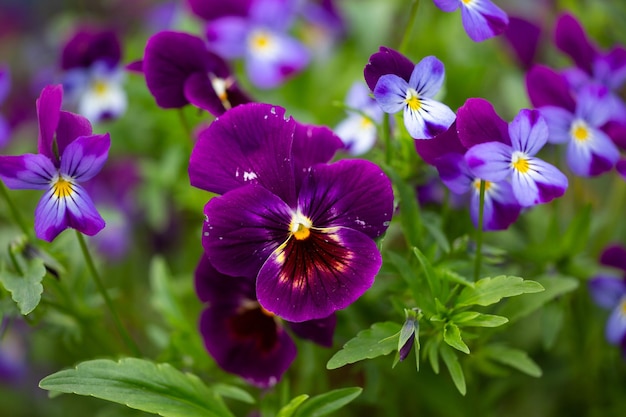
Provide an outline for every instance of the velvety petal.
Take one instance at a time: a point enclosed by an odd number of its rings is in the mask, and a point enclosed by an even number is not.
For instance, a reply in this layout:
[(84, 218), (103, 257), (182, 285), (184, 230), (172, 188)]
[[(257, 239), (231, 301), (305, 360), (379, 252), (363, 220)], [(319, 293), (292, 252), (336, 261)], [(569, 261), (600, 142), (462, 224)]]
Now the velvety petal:
[(301, 184), (302, 179), (306, 176), (309, 168), (318, 163), (325, 163), (331, 160), (337, 151), (343, 147), (343, 142), (332, 130), (325, 126), (318, 126), (302, 124), (296, 121), (292, 150), (294, 176), (295, 174), (296, 184)]
[[(617, 268), (624, 272), (626, 277), (626, 248), (621, 245), (617, 244), (613, 244), (606, 247), (603, 251), (600, 257), (600, 263), (603, 265), (612, 267)], [(626, 293), (626, 287), (624, 292)], [(623, 283), (626, 285), (626, 282)]]
[(222, 194), (232, 189), (251, 183), (259, 183), (285, 200), (288, 204), (295, 203), (295, 185), (292, 163), (292, 145), (296, 122), (285, 118), (285, 109), (267, 104), (251, 103), (235, 107), (218, 118), (206, 129), (201, 132), (191, 154), (189, 168), (189, 177), (193, 186), (215, 193)]
[(373, 91), (376, 100), (384, 112), (393, 114), (402, 110), (406, 105), (405, 101), (407, 92), (409, 88), (408, 83), (400, 77), (394, 74), (388, 74), (380, 77)]
[(61, 157), (61, 161), (60, 172), (71, 177), (79, 182), (84, 182), (94, 177), (102, 168), (108, 157), (108, 153), (111, 143), (109, 133), (101, 135), (81, 136), (66, 147)]
[(457, 131), (458, 118), (447, 130), (441, 133), (434, 138), (434, 140), (415, 140), (414, 143), (417, 152), (425, 162), (431, 165), (435, 165), (436, 159), (448, 153), (453, 153), (464, 154), (466, 150), (466, 147), (462, 145), (459, 139)]
[(420, 101), (420, 106), (418, 110), (413, 110), (407, 105), (404, 109), (404, 122), (408, 132), (413, 139), (431, 139), (444, 132), (448, 129), (455, 120), (456, 116), (452, 110), (447, 106), (434, 100), (427, 98), (422, 98)]
[(205, 33), (208, 43), (209, 49), (226, 59), (233, 59), (245, 56), (247, 45), (247, 39), (250, 28), (250, 24), (247, 19), (233, 16), (228, 16), (212, 21), (207, 24)]
[(588, 281), (588, 287), (593, 301), (599, 306), (606, 309), (614, 309), (619, 303), (620, 299), (626, 295), (626, 281), (623, 279), (606, 276), (598, 276)]
[(442, 181), (454, 194), (463, 194), (467, 192), (471, 189), (474, 179), (474, 177), (468, 167), (463, 154), (459, 153), (449, 153), (435, 160), (435, 165)]
[(194, 281), (197, 295), (202, 302), (229, 308), (234, 308), (238, 307), (246, 300), (256, 300), (254, 279), (239, 277), (235, 277), (220, 273), (210, 262), (206, 254), (202, 254), (194, 272)]
[(575, 118), (571, 112), (563, 108), (554, 106), (546, 106), (539, 109), (547, 124), (549, 133), (548, 138), (549, 143), (559, 144), (568, 143), (571, 139), (571, 135), (570, 130)]
[(535, 57), (538, 49), (542, 31), (541, 27), (533, 22), (523, 18), (515, 16), (510, 16), (508, 26), (504, 33), (504, 36), (511, 48), (517, 60), (523, 69), (529, 69), (535, 61)]
[(526, 75), (526, 84), (527, 90), (530, 100), (534, 107), (551, 106), (561, 107), (573, 113), (576, 107), (575, 101), (571, 94), (569, 86), (565, 78), (553, 70), (545, 66), (539, 65), (534, 65)]
[(569, 167), (576, 175), (583, 176), (594, 176), (599, 175), (612, 169), (619, 159), (619, 151), (615, 145), (605, 133), (596, 129), (589, 128), (589, 138), (583, 141), (573, 139), (568, 143), (566, 156)]
[(613, 310), (607, 322), (605, 331), (607, 340), (609, 343), (616, 344), (620, 344), (622, 340), (626, 335), (626, 297), (622, 297), (617, 306)]
[(459, 8), (460, 7), (462, 2), (459, 0), (433, 0), (436, 7), (445, 12), (452, 12)]
[(549, 135), (548, 126), (541, 113), (537, 110), (522, 109), (509, 125), (509, 135), (511, 139), (513, 149), (520, 151), (530, 156), (534, 156), (546, 144)]
[(617, 172), (622, 176), (625, 181), (626, 179), (626, 159), (622, 159), (617, 162), (616, 167)]
[(565, 192), (568, 185), (568, 181), (566, 176), (554, 166), (540, 159), (531, 157), (528, 161), (529, 168), (527, 172), (523, 173), (518, 170), (512, 170), (513, 173), (511, 182), (514, 193), (520, 205), (527, 207), (538, 204), (549, 202), (555, 198), (562, 196)]
[(461, 10), (462, 20), (464, 28), (471, 39), (476, 42), (480, 42), (498, 35), (505, 31), (508, 24), (508, 17), (506, 13), (489, 0), (473, 0), (467, 4), (463, 2)]
[(7, 187), (11, 189), (47, 189), (51, 181), (57, 173), (57, 170), (50, 159), (46, 156), (41, 154), (26, 154), (18, 156), (0, 156), (0, 177)]
[(387, 229), (393, 213), (393, 192), (390, 181), (378, 166), (366, 160), (342, 160), (329, 165), (323, 164), (315, 165), (304, 180), (298, 199), (298, 210), (312, 221), (313, 227), (322, 228), (340, 226), (358, 230), (372, 238), (380, 236)]
[(63, 94), (63, 89), (61, 85), (51, 85), (44, 87), (39, 97), (36, 102), (37, 112), (39, 123), (38, 152), (46, 156), (56, 163), (56, 158), (53, 151), (54, 134), (59, 123), (60, 114)]
[(82, 28), (73, 35), (63, 48), (61, 60), (61, 66), (63, 70), (75, 68), (87, 68), (99, 61), (103, 61), (112, 67), (117, 65), (121, 58), (121, 45), (116, 33), (110, 30), (100, 30), (89, 28)]
[[(483, 229), (488, 231), (505, 230), (513, 223), (517, 220), (521, 211), (521, 207), (518, 203), (510, 184), (506, 181), (502, 181), (497, 183), (490, 183), (485, 192), (485, 207), (483, 217)], [(480, 191), (476, 187), (472, 196), (471, 209), (472, 219), (476, 228), (478, 223), (479, 199)]]
[(344, 308), (356, 301), (374, 283), (374, 278), (382, 263), (382, 259), (375, 243), (370, 237), (356, 230), (339, 227), (312, 231), (309, 237), (303, 240), (298, 240), (292, 237), (288, 242), (275, 250), (262, 268), (257, 278), (257, 294), (260, 304), (267, 310), (288, 321), (297, 322), (324, 318), (336, 311)]
[(420, 61), (415, 67), (412, 73), (408, 84), (417, 91), (420, 97), (420, 99), (424, 97), (431, 98), (435, 96), (439, 91), (443, 84), (445, 76), (445, 68), (442, 62), (434, 56), (427, 56)]
[(488, 181), (497, 182), (504, 180), (511, 172), (511, 158), (513, 150), (510, 146), (499, 142), (488, 142), (473, 146), (466, 152), (465, 157), (467, 164), (473, 173), (478, 177)]
[(195, 15), (207, 21), (209, 21), (226, 16), (245, 16), (247, 15), (253, 0), (230, 0), (226, 1), (220, 0), (187, 0), (186, 2)]
[(226, 96), (224, 101), (217, 95), (207, 74), (202, 72), (198, 72), (192, 74), (187, 77), (183, 85), (183, 93), (186, 99), (192, 104), (197, 107), (205, 110), (215, 116), (220, 116), (226, 111), (225, 104), (230, 107), (230, 103), (228, 100), (228, 96)]
[(332, 347), (333, 343), (333, 336), (337, 319), (335, 314), (332, 314), (325, 318), (293, 323), (288, 323), (292, 331), (301, 338), (310, 340), (322, 346), (328, 347)]
[(377, 83), (380, 77), (387, 74), (393, 74), (408, 82), (414, 69), (414, 63), (399, 52), (389, 48), (381, 46), (378, 52), (371, 55), (367, 65), (364, 67), (364, 77), (367, 84), (371, 91), (374, 91)]
[(590, 74), (592, 73), (592, 64), (598, 53), (596, 47), (591, 43), (582, 27), (575, 17), (566, 13), (559, 16), (556, 24), (555, 39), (555, 43), (558, 48), (572, 58), (578, 67), (583, 69)]
[(206, 218), (203, 228), (202, 242), (210, 262), (221, 272), (228, 275), (252, 278), (256, 276), (260, 268), (274, 250), (288, 239), (293, 210), (280, 199), (262, 186), (256, 185), (249, 185), (230, 191), (222, 196), (211, 198), (204, 208)]
[(81, 136), (90, 136), (92, 133), (92, 128), (91, 124), (87, 118), (83, 116), (65, 111), (60, 111), (58, 126), (56, 132), (56, 140), (59, 154), (61, 155), (69, 144), (77, 138)]
[(511, 143), (508, 132), (508, 123), (499, 117), (491, 103), (485, 99), (479, 98), (470, 98), (457, 110), (457, 129), (459, 139), (466, 149), (478, 144), (495, 141), (510, 145)]

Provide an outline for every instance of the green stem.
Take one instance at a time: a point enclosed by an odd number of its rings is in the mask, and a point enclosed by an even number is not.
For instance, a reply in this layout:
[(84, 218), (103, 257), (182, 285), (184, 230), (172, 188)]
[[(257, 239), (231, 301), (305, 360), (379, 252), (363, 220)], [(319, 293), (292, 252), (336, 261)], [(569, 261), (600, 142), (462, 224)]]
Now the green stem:
[(141, 356), (139, 349), (123, 325), (103, 284), (90, 253), (83, 236), (81, 232), (75, 231), (84, 257), (88, 268), (93, 278), (97, 288), (104, 300), (112, 316), (115, 325), (118, 331), (132, 353), (137, 357)]
[(476, 246), (475, 265), (474, 274), (474, 281), (478, 280), (480, 276), (481, 265), (482, 261), (482, 251), (483, 229), (484, 203), (486, 183), (484, 180), (481, 180), (480, 185), (479, 209), (478, 226), (477, 224)]
[(0, 181), (0, 192), (7, 203), (7, 204), (14, 219), (18, 226), (26, 236), (28, 236), (29, 240), (32, 240), (33, 236), (33, 230), (27, 226), (22, 217), (19, 211), (13, 202), (7, 189), (4, 183)]
[(390, 166), (392, 157), (392, 150), (390, 132), (390, 116), (387, 112), (383, 114), (381, 137), (382, 135), (382, 141), (385, 147), (385, 162), (387, 166)]
[(187, 136), (191, 139), (191, 133), (192, 135), (191, 129), (186, 117), (182, 108), (179, 108), (178, 111), (179, 118)]
[(405, 53), (407, 47), (411, 36), (413, 27), (415, 23), (418, 8), (419, 4), (419, 0), (413, 0), (410, 11), (409, 18), (401, 43), (399, 47), (399, 53)]

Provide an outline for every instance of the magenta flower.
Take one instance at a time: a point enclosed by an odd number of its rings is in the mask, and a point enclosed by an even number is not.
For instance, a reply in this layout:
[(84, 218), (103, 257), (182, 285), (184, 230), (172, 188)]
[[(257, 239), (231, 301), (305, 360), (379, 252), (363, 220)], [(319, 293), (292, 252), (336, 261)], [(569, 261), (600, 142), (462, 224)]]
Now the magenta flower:
[(251, 82), (259, 88), (272, 88), (281, 84), (289, 77), (301, 71), (309, 64), (310, 54), (306, 47), (287, 33), (294, 16), (294, 12), (290, 6), (288, 0), (254, 0), (251, 4), (247, 16), (226, 16), (211, 21), (207, 24), (206, 33), (209, 48), (226, 59), (243, 59), (247, 75)]
[(222, 195), (211, 199), (204, 208), (206, 219), (203, 230), (203, 246), (210, 261), (219, 272), (232, 276), (241, 276), (256, 279), (256, 294), (261, 307), (284, 319), (295, 322), (324, 318), (356, 301), (373, 283), (382, 261), (374, 240), (387, 229), (393, 210), (393, 196), (390, 181), (376, 165), (364, 160), (345, 160), (326, 164), (343, 144), (328, 128), (302, 125), (290, 118), (285, 118), (285, 109), (265, 104), (245, 104), (232, 109), (216, 120), (201, 134), (191, 155), (189, 173), (192, 185)]
[[(27, 154), (19, 156), (0, 156), (0, 177), (10, 189), (35, 189), (46, 190), (35, 211), (35, 228), (36, 236), (47, 241), (51, 241), (66, 228), (73, 228), (87, 235), (94, 235), (104, 228), (105, 224), (89, 196), (79, 183), (89, 180), (98, 173), (107, 159), (110, 142), (109, 134), (93, 135), (90, 123), (84, 117), (61, 110), (63, 90), (61, 86), (49, 86), (44, 88), (37, 102), (39, 125), (38, 154)], [(55, 152), (55, 144), (60, 158)]]
[(498, 35), (504, 32), (508, 24), (508, 17), (505, 12), (489, 0), (433, 0), (436, 6), (444, 12), (452, 12), (457, 10), (460, 6), (463, 26), (469, 37), (476, 42), (480, 42)]
[(201, 302), (208, 303), (201, 316), (199, 325), (205, 346), (220, 367), (226, 371), (240, 376), (252, 384), (264, 388), (275, 385), (294, 360), (297, 352), (295, 344), (287, 331), (286, 324), (293, 333), (300, 337), (311, 340), (325, 347), (331, 347), (336, 320), (335, 314), (326, 318), (299, 323), (285, 322), (263, 309), (256, 298), (254, 280), (242, 277), (232, 277), (219, 273), (203, 255), (195, 271), (196, 290)]
[(433, 99), (443, 85), (445, 70), (442, 62), (433, 56), (428, 56), (415, 65), (408, 81), (400, 75), (394, 74), (388, 74), (380, 76), (373, 91), (376, 100), (384, 112), (393, 114), (403, 110), (404, 122), (405, 126), (410, 136), (416, 139), (431, 139), (448, 129), (456, 117), (453, 111), (447, 106)]

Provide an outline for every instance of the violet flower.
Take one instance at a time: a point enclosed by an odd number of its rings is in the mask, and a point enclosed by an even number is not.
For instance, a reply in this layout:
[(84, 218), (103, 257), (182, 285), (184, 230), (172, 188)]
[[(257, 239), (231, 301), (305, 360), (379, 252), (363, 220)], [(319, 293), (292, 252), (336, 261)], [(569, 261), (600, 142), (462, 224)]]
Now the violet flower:
[(256, 298), (254, 280), (248, 278), (228, 276), (220, 273), (212, 266), (207, 257), (203, 255), (195, 271), (195, 283), (197, 293), (201, 301), (208, 304), (201, 314), (199, 327), (206, 348), (220, 367), (226, 371), (240, 376), (252, 384), (262, 388), (271, 387), (277, 383), (293, 361), (297, 353), (296, 346), (288, 332), (286, 326), (297, 335), (326, 347), (331, 347), (336, 320), (335, 314), (326, 318), (299, 323), (291, 323), (282, 321), (268, 311), (263, 309)]
[(470, 148), (465, 155), (466, 162), (471, 170), (478, 176), (486, 181), (497, 182), (510, 178), (513, 192), (521, 206), (526, 207), (541, 203), (545, 203), (563, 195), (568, 185), (567, 177), (554, 166), (536, 157), (535, 154), (546, 144), (548, 137), (548, 127), (538, 110), (522, 109), (508, 126), (508, 131), (511, 142), (511, 146), (500, 142), (493, 142), (481, 143)]
[(254, 0), (251, 4), (247, 16), (225, 16), (209, 22), (206, 28), (206, 34), (209, 48), (226, 59), (243, 59), (247, 75), (251, 82), (259, 88), (272, 88), (281, 84), (289, 77), (301, 71), (309, 64), (310, 54), (306, 47), (287, 33), (294, 16), (294, 12), (288, 0)]
[(104, 228), (105, 223), (84, 189), (79, 183), (89, 180), (98, 173), (107, 159), (110, 142), (109, 134), (93, 135), (90, 123), (84, 117), (61, 110), (63, 91), (61, 85), (45, 87), (37, 101), (37, 108), (39, 123), (38, 154), (27, 154), (19, 156), (0, 156), (0, 177), (9, 189), (35, 189), (46, 190), (35, 211), (35, 228), (36, 236), (47, 241), (51, 241), (66, 228), (73, 228), (87, 235), (94, 235)]
[(203, 229), (203, 246), (210, 261), (218, 271), (226, 275), (256, 278), (256, 291), (259, 302), (263, 308), (286, 320), (297, 322), (324, 318), (356, 301), (373, 283), (382, 261), (374, 239), (380, 236), (387, 228), (393, 212), (393, 195), (390, 181), (375, 164), (362, 160), (343, 160), (330, 164), (326, 163), (343, 144), (328, 128), (302, 125), (285, 116), (285, 109), (265, 104), (245, 104), (228, 111), (202, 132), (192, 152), (189, 173), (192, 186), (223, 195), (211, 199), (205, 207), (206, 220)]
[[(5, 101), (9, 93), (10, 88), (11, 84), (11, 79), (9, 67), (5, 65), (0, 65), (0, 106)], [(10, 136), (10, 127), (8, 122), (4, 116), (0, 113), (0, 150), (8, 143)]]
[(362, 83), (355, 82), (347, 93), (346, 102), (348, 117), (340, 122), (334, 130), (344, 143), (349, 153), (353, 155), (360, 155), (369, 151), (375, 144), (378, 135), (377, 126), (382, 120), (382, 112), (376, 101), (370, 97), (368, 88)]
[(410, 136), (416, 139), (431, 139), (449, 128), (456, 116), (449, 107), (433, 99), (442, 87), (445, 73), (443, 63), (434, 56), (428, 56), (415, 65), (408, 81), (401, 76), (394, 74), (383, 75), (379, 78), (373, 91), (376, 100), (384, 112), (393, 114), (402, 111), (405, 126)]
[(444, 12), (455, 12), (460, 6), (463, 26), (470, 39), (476, 42), (480, 42), (498, 35), (504, 32), (508, 24), (508, 17), (505, 12), (489, 0), (433, 0), (436, 6)]
[(608, 342), (615, 345), (621, 346), (626, 355), (626, 349), (624, 348), (626, 341), (626, 250), (623, 246), (617, 245), (613, 245), (606, 248), (601, 255), (600, 260), (601, 264), (618, 269), (622, 272), (622, 276), (618, 278), (613, 276), (602, 274), (592, 278), (589, 282), (589, 290), (594, 301), (598, 306), (612, 311), (606, 325), (605, 334)]
[(94, 123), (120, 117), (127, 109), (127, 97), (122, 85), (124, 77), (123, 69), (120, 65), (121, 53), (121, 45), (117, 36), (113, 31), (103, 30), (81, 29), (72, 36), (63, 48), (60, 67), (64, 71), (62, 81), (66, 94), (67, 105)]

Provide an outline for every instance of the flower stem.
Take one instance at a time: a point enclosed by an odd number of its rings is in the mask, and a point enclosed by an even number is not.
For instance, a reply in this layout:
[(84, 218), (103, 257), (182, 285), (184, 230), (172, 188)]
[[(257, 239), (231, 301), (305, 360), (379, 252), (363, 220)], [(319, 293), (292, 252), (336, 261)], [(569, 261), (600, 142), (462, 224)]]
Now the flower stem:
[(410, 11), (409, 18), (404, 34), (399, 47), (399, 52), (404, 53), (408, 46), (409, 41), (416, 18), (419, 4), (419, 0), (413, 0)]
[(32, 240), (33, 236), (33, 229), (28, 227), (21, 216), (20, 212), (17, 208), (13, 202), (7, 189), (4, 183), (0, 180), (0, 192), (5, 200), (15, 221), (24, 234), (28, 237), (29, 240)]
[(127, 346), (134, 355), (138, 357), (141, 356), (139, 349), (123, 325), (103, 284), (90, 253), (83, 236), (81, 232), (75, 231), (84, 257), (88, 268), (92, 276), (97, 288), (104, 300), (113, 318), (113, 320), (117, 329)]
[(478, 280), (480, 276), (481, 265), (482, 261), (482, 248), (483, 228), (484, 206), (485, 192), (486, 184), (484, 180), (481, 180), (480, 185), (479, 211), (476, 240), (476, 251), (475, 260), (474, 277), (474, 281)]
[(390, 115), (387, 113), (383, 113), (382, 128), (381, 126), (382, 131), (381, 133), (383, 142), (385, 147), (385, 162), (388, 167), (391, 162), (392, 153), (390, 131)]

